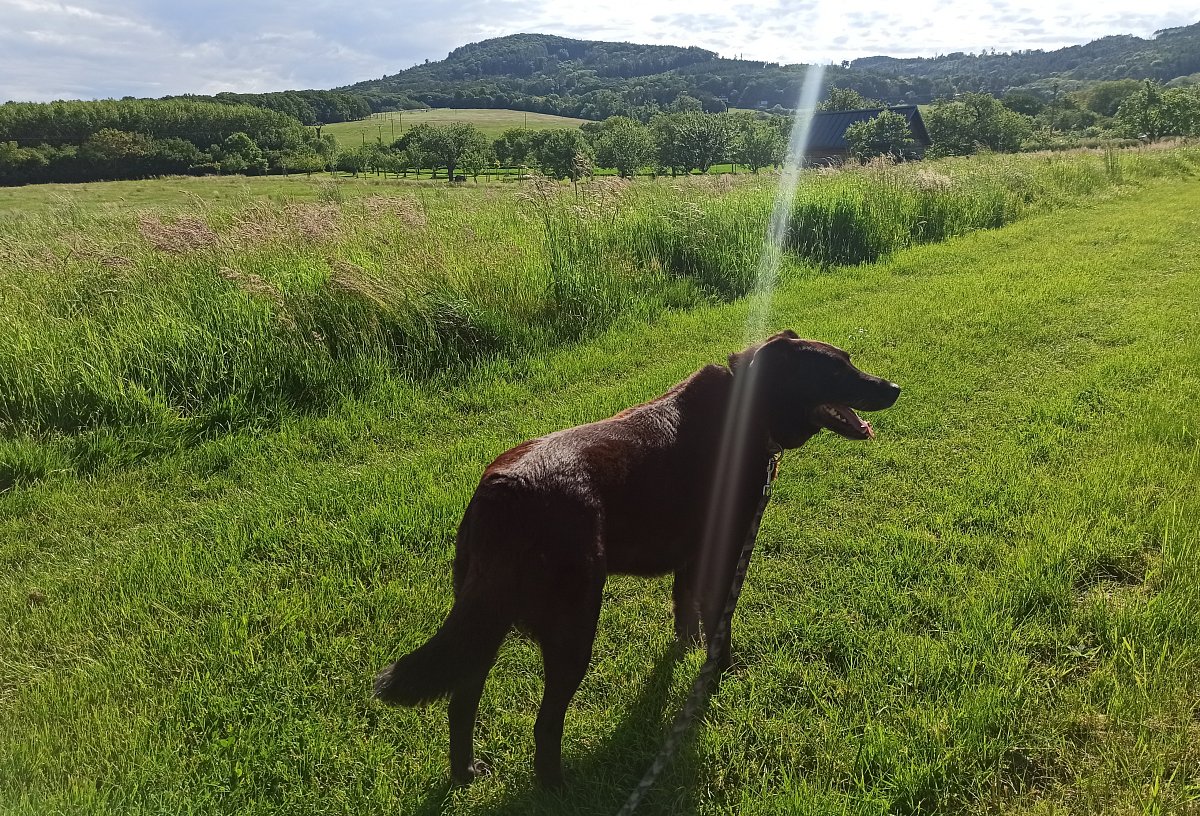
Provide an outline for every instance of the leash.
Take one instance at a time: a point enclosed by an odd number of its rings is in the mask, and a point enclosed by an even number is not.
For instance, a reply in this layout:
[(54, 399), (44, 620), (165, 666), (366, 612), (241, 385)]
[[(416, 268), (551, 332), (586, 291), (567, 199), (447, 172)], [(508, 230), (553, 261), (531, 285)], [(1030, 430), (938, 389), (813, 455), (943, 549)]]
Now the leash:
[(723, 612), (715, 632), (709, 640), (706, 659), (698, 673), (688, 697), (656, 757), (616, 816), (631, 816), (665, 769), (673, 759), (685, 736), (706, 705), (717, 684), (717, 669), (722, 652), (729, 639), (732, 619), (739, 599), (764, 513), (769, 502), (783, 451), (781, 447), (775, 445), (771, 453), (760, 500), (744, 541)]

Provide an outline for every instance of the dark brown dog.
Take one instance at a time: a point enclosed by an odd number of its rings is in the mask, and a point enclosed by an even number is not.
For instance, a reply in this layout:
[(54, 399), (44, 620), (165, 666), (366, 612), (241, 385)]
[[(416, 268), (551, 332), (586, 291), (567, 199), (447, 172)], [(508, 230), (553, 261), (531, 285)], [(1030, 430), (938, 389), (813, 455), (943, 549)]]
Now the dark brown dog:
[[(504, 638), (515, 624), (540, 643), (545, 671), (544, 695), (535, 725), (536, 775), (545, 786), (561, 785), (561, 742), (565, 712), (589, 665), (606, 575), (620, 573), (651, 576), (674, 572), (675, 635), (686, 642), (715, 631), (744, 537), (759, 500), (773, 446), (796, 448), (825, 427), (849, 439), (868, 440), (874, 432), (853, 410), (883, 410), (896, 402), (899, 386), (855, 369), (845, 351), (786, 331), (729, 358), (729, 367), (709, 365), (656, 399), (610, 418), (528, 441), (504, 453), (487, 468), (458, 528), (454, 574), (455, 602), (445, 622), (426, 644), (387, 667), (375, 680), (375, 696), (390, 704), (415, 705), (449, 695), (450, 762), (453, 778), (466, 782), (488, 769), (473, 757), (473, 733), (483, 684)], [(738, 445), (721, 444), (729, 416), (740, 417), (732, 425)], [(728, 644), (721, 659), (728, 665)]]

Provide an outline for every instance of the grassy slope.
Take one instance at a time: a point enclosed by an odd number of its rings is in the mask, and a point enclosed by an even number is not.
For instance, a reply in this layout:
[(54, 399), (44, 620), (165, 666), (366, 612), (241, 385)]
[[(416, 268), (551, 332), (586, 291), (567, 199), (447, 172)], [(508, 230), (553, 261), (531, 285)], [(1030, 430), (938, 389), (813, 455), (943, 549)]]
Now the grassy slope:
[[(787, 458), (735, 627), (742, 666), (724, 683), (703, 727), (645, 812), (891, 812), (985, 810), (1170, 811), (1200, 796), (1197, 573), (1198, 447), (1200, 271), (1196, 183), (1167, 182), (1115, 200), (900, 254), (887, 264), (794, 277), (777, 300), (774, 322), (851, 348), (860, 364), (907, 387), (898, 406), (875, 419), (881, 438), (869, 446), (822, 438)], [(437, 393), (393, 388), (320, 419), (294, 420), (272, 435), (225, 437), (145, 467), (90, 480), (50, 482), (0, 498), (0, 722), (0, 809), (9, 812), (334, 812), (611, 813), (647, 763), (699, 660), (669, 661), (669, 583), (611, 580), (593, 667), (567, 719), (566, 760), (574, 785), (564, 799), (532, 791), (532, 722), (541, 684), (537, 655), (529, 643), (510, 641), (485, 695), (478, 743), (499, 774), (469, 789), (446, 792), (444, 709), (387, 711), (365, 700), (372, 672), (431, 633), (446, 610), (452, 529), (484, 462), (519, 439), (606, 414), (652, 395), (740, 343), (745, 307), (736, 304), (616, 329), (597, 341), (520, 365), (496, 367)]]
[(403, 132), (419, 124), (442, 125), (456, 123), (467, 123), (476, 125), (491, 139), (497, 138), (505, 129), (527, 127), (535, 130), (578, 127), (589, 120), (554, 115), (503, 109), (464, 109), (436, 108), (383, 114), (363, 120), (324, 125), (321, 132), (334, 134), (342, 145), (350, 147), (362, 145), (364, 134), (368, 142), (381, 137), (386, 144), (401, 136)]

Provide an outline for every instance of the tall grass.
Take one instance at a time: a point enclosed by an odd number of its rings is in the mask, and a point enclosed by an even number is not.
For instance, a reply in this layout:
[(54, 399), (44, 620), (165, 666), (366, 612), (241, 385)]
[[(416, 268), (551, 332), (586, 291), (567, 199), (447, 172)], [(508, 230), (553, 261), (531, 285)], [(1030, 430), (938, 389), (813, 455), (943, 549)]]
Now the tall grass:
[[(767, 175), (641, 183), (604, 178), (574, 189), (540, 180), (517, 190), (415, 190), (413, 194), (350, 199), (331, 187), (316, 202), (215, 204), (196, 200), (165, 216), (67, 204), (48, 214), (21, 217), (0, 228), (0, 433), (0, 489), (62, 469), (82, 471), (132, 460), (234, 427), (268, 425), (290, 410), (318, 410), (390, 376), (425, 378), (461, 371), (477, 361), (539, 351), (594, 334), (624, 317), (645, 318), (667, 309), (741, 297), (751, 289), (776, 179)], [(900, 248), (1003, 225), (1033, 210), (1062, 206), (1148, 178), (1200, 172), (1200, 149), (1182, 147), (1170, 150), (989, 157), (895, 166), (884, 164), (807, 175), (798, 193), (788, 236), (788, 250), (818, 268), (871, 261)]]

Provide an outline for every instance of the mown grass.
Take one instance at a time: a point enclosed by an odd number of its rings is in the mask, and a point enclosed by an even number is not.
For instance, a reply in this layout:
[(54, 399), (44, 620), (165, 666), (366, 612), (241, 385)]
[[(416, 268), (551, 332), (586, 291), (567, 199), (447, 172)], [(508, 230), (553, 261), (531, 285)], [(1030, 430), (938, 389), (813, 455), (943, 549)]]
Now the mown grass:
[[(515, 189), (418, 188), (407, 196), (372, 194), (372, 184), (316, 186), (316, 198), (227, 205), (199, 199), (176, 211), (141, 212), (73, 203), (15, 218), (0, 233), (0, 412), (0, 491), (62, 471), (85, 474), (131, 463), (239, 428), (271, 428), (293, 411), (320, 411), (397, 374), (418, 380), (495, 359), (512, 359), (595, 335), (621, 318), (644, 319), (666, 310), (740, 298), (752, 287), (772, 195), (773, 177), (723, 177), (654, 184), (602, 179), (574, 188), (540, 180)], [(1063, 206), (1161, 176), (1191, 177), (1200, 165), (1195, 148), (877, 167), (808, 175), (798, 194), (788, 238), (791, 254), (817, 266), (869, 262), (897, 249), (1005, 224), (1035, 210)]]
[[(770, 322), (850, 348), (859, 364), (905, 385), (899, 404), (873, 418), (880, 438), (866, 445), (824, 436), (786, 458), (735, 624), (739, 663), (711, 704), (703, 726), (645, 807), (645, 813), (1189, 813), (1200, 799), (1200, 573), (1200, 445), (1196, 433), (1200, 392), (1200, 242), (1196, 182), (1164, 180), (1124, 196), (895, 255), (881, 264), (787, 274)], [(287, 415), (268, 433), (237, 430), (145, 464), (86, 479), (56, 477), (0, 497), (0, 721), (0, 810), (21, 813), (613, 813), (642, 773), (701, 658), (671, 659), (669, 581), (610, 580), (592, 668), (567, 718), (567, 793), (541, 794), (533, 785), (531, 729), (541, 685), (536, 648), (517, 638), (507, 643), (484, 698), (478, 747), (498, 773), (465, 790), (446, 784), (444, 708), (387, 710), (366, 699), (372, 672), (431, 633), (448, 607), (452, 530), (485, 462), (520, 439), (605, 415), (650, 396), (744, 342), (745, 302), (664, 314), (650, 324), (628, 321), (586, 343), (423, 382), (386, 378), (320, 416)]]

